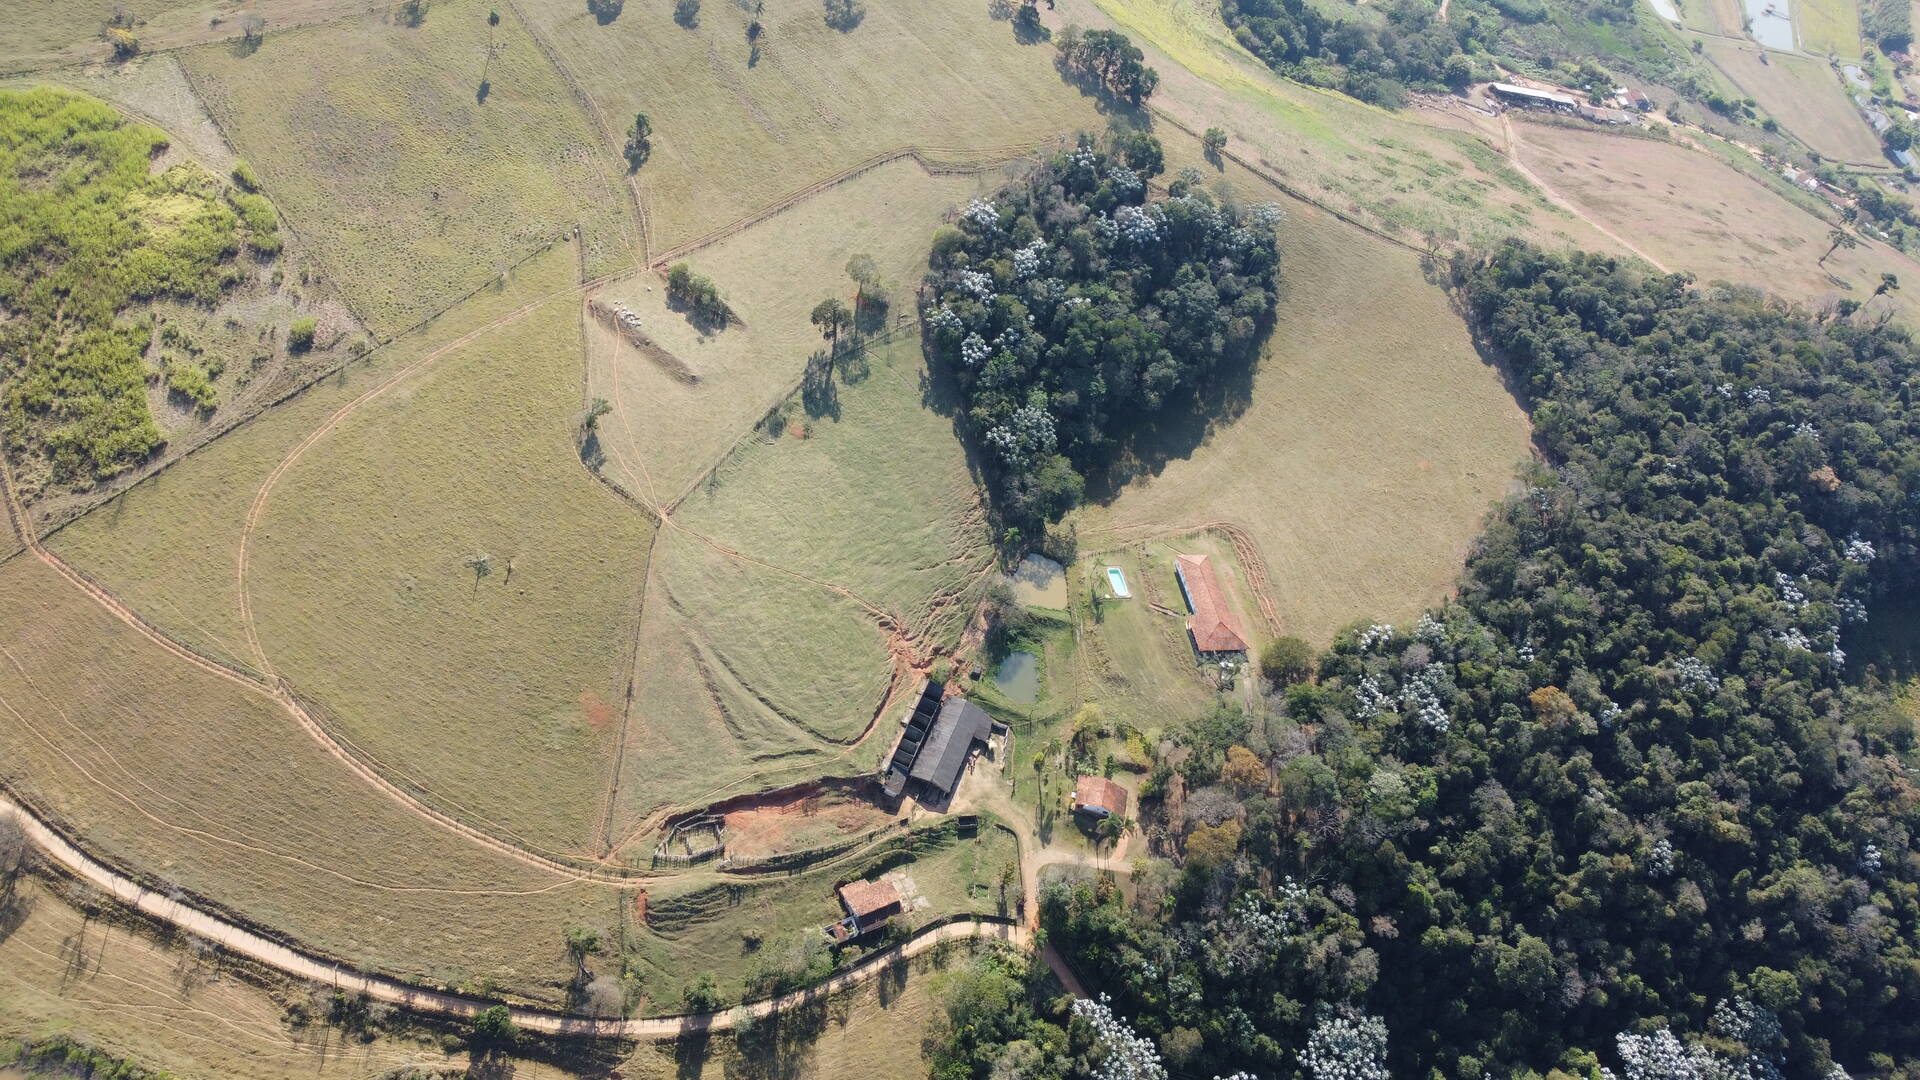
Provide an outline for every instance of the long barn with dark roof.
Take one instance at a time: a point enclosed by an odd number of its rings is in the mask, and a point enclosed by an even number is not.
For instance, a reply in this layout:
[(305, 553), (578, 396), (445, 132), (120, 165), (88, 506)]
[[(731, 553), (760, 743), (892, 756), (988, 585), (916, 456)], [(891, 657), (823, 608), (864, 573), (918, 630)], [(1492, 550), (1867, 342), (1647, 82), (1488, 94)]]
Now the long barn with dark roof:
[(996, 725), (982, 709), (961, 697), (943, 698), (944, 684), (930, 681), (917, 701), (886, 769), (883, 784), (887, 796), (897, 798), (910, 791), (919, 798), (944, 798), (953, 795), (975, 746), (987, 743)]

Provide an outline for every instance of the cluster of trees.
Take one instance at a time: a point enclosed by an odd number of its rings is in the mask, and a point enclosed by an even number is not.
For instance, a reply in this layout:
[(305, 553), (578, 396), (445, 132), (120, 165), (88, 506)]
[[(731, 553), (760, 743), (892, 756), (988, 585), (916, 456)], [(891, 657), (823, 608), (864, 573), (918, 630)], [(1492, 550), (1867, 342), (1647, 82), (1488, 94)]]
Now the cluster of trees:
[(670, 302), (677, 309), (686, 311), (695, 324), (705, 329), (722, 329), (733, 319), (733, 313), (715, 283), (710, 279), (691, 270), (687, 263), (681, 262), (669, 267), (667, 289)]
[(1056, 39), (1060, 65), (1068, 72), (1137, 107), (1143, 104), (1159, 85), (1158, 71), (1144, 64), (1144, 52), (1124, 34), (1110, 30), (1086, 30), (1070, 25)]
[(1911, 6), (1892, 0), (1875, 0), (1862, 6), (1866, 32), (1885, 52), (1906, 52), (1912, 44), (1913, 38)]
[[(154, 330), (151, 318), (121, 316), (141, 302), (163, 297), (213, 303), (247, 275), (235, 258), (248, 246), (263, 257), (280, 250), (276, 219), (265, 197), (238, 189), (196, 165), (178, 165), (153, 175), (148, 166), (166, 137), (153, 128), (129, 123), (103, 103), (59, 89), (0, 92), (0, 215), (7, 239), (0, 246), (0, 307), (13, 316), (0, 322), (0, 436), (9, 452), (34, 464), (33, 478), (80, 484), (111, 475), (139, 461), (163, 442), (147, 402), (145, 356)], [(146, 228), (139, 207), (168, 205), (169, 228)]]
[(1225, 0), (1221, 11), (1239, 42), (1281, 74), (1305, 82), (1338, 90), (1365, 101), (1393, 108), (1403, 106), (1408, 88), (1439, 89), (1464, 87), (1473, 77), (1475, 67), (1467, 54), (1497, 46), (1501, 19), (1457, 8), (1449, 21), (1438, 20), (1433, 6), (1408, 0), (1393, 5), (1382, 23), (1330, 16), (1309, 0)]
[(1148, 840), (1163, 854), (1134, 875), (1134, 899), (1098, 885), (1050, 891), (1042, 900), (1049, 938), (1180, 1075), (1325, 1075), (1309, 1061), (1325, 1008), (1381, 1019), (1394, 1076), (1596, 1076), (1602, 1064), (1629, 1080), (1721, 1076), (1920, 1076), (1920, 793), (1915, 721), (1863, 659), (1870, 612), (1911, 609), (1920, 536), (1920, 418), (1910, 382), (1920, 350), (1898, 326), (1800, 312), (1751, 292), (1632, 272), (1609, 259), (1509, 245), (1451, 267), (1463, 306), (1527, 403), (1546, 462), (1492, 516), (1453, 601), (1408, 627), (1357, 626), (1263, 709), (1224, 708), (1185, 729), (1182, 764), (1156, 767), (1144, 790)]
[(1101, 144), (1084, 137), (1075, 149), (1056, 155), (991, 200), (977, 200), (935, 236), (922, 307), (930, 354), (963, 392), (965, 431), (980, 453), (988, 487), (1010, 547), (1035, 536), (1082, 497), (1089, 472), (1111, 467), (1133, 433), (1176, 406), (1198, 403), (1197, 391), (1225, 367), (1249, 364), (1272, 319), (1278, 263), (1275, 208), (1223, 206), (1185, 177), (1170, 186), (1170, 199), (1147, 203), (1147, 178), (1161, 170), (1161, 146), (1149, 136), (1134, 134)]

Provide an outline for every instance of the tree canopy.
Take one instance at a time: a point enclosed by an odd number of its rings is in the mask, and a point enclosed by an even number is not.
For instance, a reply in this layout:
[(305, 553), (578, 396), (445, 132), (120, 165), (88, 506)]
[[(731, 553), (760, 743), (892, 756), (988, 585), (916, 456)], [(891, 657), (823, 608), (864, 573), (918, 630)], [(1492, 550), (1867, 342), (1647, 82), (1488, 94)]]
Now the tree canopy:
[(923, 301), (930, 355), (956, 380), (965, 400), (964, 430), (981, 451), (990, 491), (1003, 524), (1030, 534), (1081, 499), (1088, 472), (1107, 466), (1140, 424), (1177, 405), (1192, 403), (1196, 390), (1229, 365), (1250, 363), (1272, 320), (1278, 257), (1273, 209), (1228, 207), (1181, 180), (1166, 200), (1148, 201), (1147, 178), (1129, 160), (1158, 169), (1161, 148), (1150, 136), (1132, 135), (1104, 145), (1085, 139), (1073, 150), (1056, 155), (990, 200), (974, 200), (954, 225), (937, 233)]
[[(1356, 626), (1319, 661), (1319, 683), (1292, 686), (1274, 709), (1222, 708), (1188, 727), (1180, 766), (1159, 765), (1143, 789), (1142, 813), (1175, 863), (1143, 866), (1130, 899), (1111, 886), (1056, 887), (1042, 901), (1049, 938), (1181, 1075), (1323, 1076), (1316, 1054), (1391, 1039), (1381, 1076), (1596, 1075), (1601, 1064), (1628, 1078), (1920, 1074), (1920, 853), (1915, 721), (1867, 662), (1872, 617), (1912, 609), (1920, 551), (1920, 412), (1911, 403), (1915, 348), (1902, 328), (1808, 314), (1744, 290), (1637, 272), (1597, 255), (1550, 255), (1516, 243), (1451, 267), (1461, 304), (1528, 404), (1545, 460), (1493, 514), (1454, 599), (1409, 627)], [(1237, 746), (1262, 758), (1274, 779), (1261, 787)], [(1183, 791), (1177, 820), (1159, 797)]]

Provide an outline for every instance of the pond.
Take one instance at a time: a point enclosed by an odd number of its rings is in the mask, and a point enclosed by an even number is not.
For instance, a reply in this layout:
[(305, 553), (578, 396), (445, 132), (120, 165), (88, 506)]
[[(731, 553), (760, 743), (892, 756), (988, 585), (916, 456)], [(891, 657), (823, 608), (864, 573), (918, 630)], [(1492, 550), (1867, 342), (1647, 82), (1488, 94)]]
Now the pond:
[(1750, 36), (1763, 46), (1784, 51), (1794, 51), (1796, 38), (1791, 15), (1790, 0), (1742, 0)]
[(1008, 655), (1000, 664), (994, 676), (994, 685), (997, 691), (1011, 701), (1021, 704), (1031, 704), (1037, 699), (1039, 688), (1039, 668), (1037, 659), (1031, 652), (1017, 651)]
[(1649, 0), (1650, 6), (1655, 10), (1657, 14), (1668, 22), (1677, 23), (1681, 22), (1681, 17), (1673, 0)]
[(1024, 606), (1038, 606), (1064, 610), (1068, 605), (1068, 593), (1064, 569), (1060, 563), (1037, 554), (1028, 554), (1010, 576), (1016, 599)]

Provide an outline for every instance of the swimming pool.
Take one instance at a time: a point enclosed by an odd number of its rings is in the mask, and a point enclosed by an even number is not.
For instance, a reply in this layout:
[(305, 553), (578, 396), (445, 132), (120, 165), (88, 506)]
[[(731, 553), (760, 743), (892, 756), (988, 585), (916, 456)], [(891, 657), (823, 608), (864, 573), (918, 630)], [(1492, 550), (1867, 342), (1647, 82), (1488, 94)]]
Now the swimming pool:
[(1106, 567), (1106, 574), (1116, 598), (1130, 598), (1130, 593), (1123, 573), (1119, 567)]

